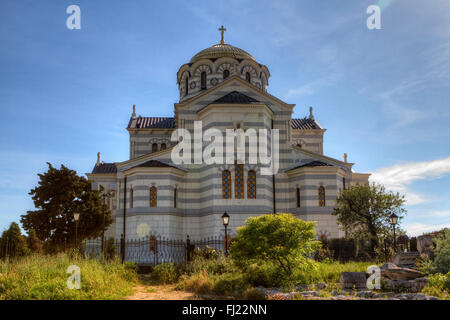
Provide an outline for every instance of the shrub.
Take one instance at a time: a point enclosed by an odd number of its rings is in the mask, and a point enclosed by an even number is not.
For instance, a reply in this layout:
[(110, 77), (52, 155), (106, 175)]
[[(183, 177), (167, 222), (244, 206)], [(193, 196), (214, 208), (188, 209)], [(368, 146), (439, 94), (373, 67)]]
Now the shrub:
[(178, 280), (179, 274), (179, 272), (175, 264), (171, 262), (167, 263), (163, 263), (155, 266), (151, 274), (152, 278), (159, 283), (164, 284), (170, 284), (174, 283)]
[(182, 272), (188, 275), (204, 272), (208, 274), (220, 274), (230, 272), (234, 272), (236, 269), (232, 262), (229, 258), (225, 258), (224, 256), (219, 256), (216, 258), (212, 258), (208, 259), (201, 255), (196, 255), (188, 264), (184, 266)]
[(434, 272), (444, 273), (445, 274), (450, 271), (450, 229), (444, 229), (442, 233), (438, 236), (433, 239), (434, 245), (434, 257), (433, 266)]
[(277, 275), (283, 279), (283, 282), (290, 282), (294, 281), (298, 270), (309, 270), (314, 262), (309, 258), (315, 250), (319, 249), (320, 243), (315, 240), (314, 222), (307, 222), (300, 219), (296, 218), (291, 214), (271, 214), (247, 219), (246, 224), (238, 229), (238, 234), (232, 243), (231, 248), (231, 257), (238, 267), (242, 268), (245, 273), (249, 274), (249, 266), (254, 265), (259, 266), (268, 270), (273, 270), (277, 269)]
[(428, 277), (429, 281), (427, 287), (426, 286), (422, 292), (425, 294), (434, 296), (438, 297), (442, 299), (449, 299), (450, 297), (449, 295), (450, 291), (450, 272), (446, 274), (437, 274), (431, 275)]

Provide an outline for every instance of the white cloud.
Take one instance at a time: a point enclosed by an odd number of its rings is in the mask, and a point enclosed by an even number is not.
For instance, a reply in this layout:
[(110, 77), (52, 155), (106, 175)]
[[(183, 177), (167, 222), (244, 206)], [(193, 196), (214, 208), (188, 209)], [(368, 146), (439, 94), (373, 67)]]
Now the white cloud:
[(336, 82), (340, 79), (340, 75), (337, 73), (333, 73), (321, 78), (317, 79), (308, 83), (302, 85), (296, 88), (292, 89), (289, 90), (286, 95), (286, 99), (288, 99), (294, 96), (309, 95), (314, 94), (317, 90), (321, 88), (332, 84)]
[(393, 166), (379, 169), (374, 172), (370, 178), (370, 181), (382, 184), (389, 190), (401, 192), (406, 195), (407, 203), (408, 205), (412, 205), (422, 203), (429, 200), (424, 196), (410, 191), (407, 186), (419, 180), (432, 179), (437, 179), (442, 177), (450, 172), (450, 157), (446, 158), (432, 161), (420, 162), (410, 162), (398, 164)]
[(405, 224), (405, 228), (409, 236), (418, 236), (424, 234), (422, 233), (426, 233), (440, 230), (444, 228), (450, 228), (450, 223), (438, 224), (433, 224), (435, 225), (430, 224), (418, 223), (411, 223), (409, 224)]

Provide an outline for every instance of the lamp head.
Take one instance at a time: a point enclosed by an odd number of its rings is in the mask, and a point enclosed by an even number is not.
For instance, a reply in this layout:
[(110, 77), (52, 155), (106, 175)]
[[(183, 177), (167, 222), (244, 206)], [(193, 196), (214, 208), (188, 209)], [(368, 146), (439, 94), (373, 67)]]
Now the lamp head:
[(230, 223), (229, 222), (230, 216), (225, 212), (222, 216), (223, 225), (226, 226)]

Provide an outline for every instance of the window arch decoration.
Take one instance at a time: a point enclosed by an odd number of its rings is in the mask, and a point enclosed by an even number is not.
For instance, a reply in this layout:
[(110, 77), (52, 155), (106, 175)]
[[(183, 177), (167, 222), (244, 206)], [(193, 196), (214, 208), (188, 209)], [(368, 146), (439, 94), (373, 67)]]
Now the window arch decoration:
[(222, 191), (223, 199), (231, 199), (231, 174), (229, 170), (225, 170), (223, 171), (222, 172)]
[(155, 186), (151, 186), (149, 190), (150, 196), (149, 203), (150, 207), (157, 207), (157, 188)]
[(320, 186), (318, 189), (318, 203), (319, 207), (325, 207), (326, 203), (325, 196), (325, 188), (324, 186)]
[(255, 79), (258, 78), (258, 74), (254, 67), (253, 67), (249, 65), (244, 65), (241, 69), (241, 74), (245, 76), (246, 76), (247, 73), (249, 73), (250, 77)]
[(212, 72), (212, 70), (210, 66), (205, 64), (203, 64), (199, 66), (195, 69), (194, 73), (194, 77), (200, 77), (202, 72), (206, 72), (207, 74), (211, 74)]
[(250, 199), (256, 199), (256, 173), (254, 170), (250, 170), (248, 173), (247, 184), (247, 198)]
[(229, 75), (231, 75), (232, 74), (233, 66), (231, 63), (221, 63), (217, 68), (216, 73), (220, 75), (221, 73), (223, 76), (224, 71), (227, 70), (229, 71)]

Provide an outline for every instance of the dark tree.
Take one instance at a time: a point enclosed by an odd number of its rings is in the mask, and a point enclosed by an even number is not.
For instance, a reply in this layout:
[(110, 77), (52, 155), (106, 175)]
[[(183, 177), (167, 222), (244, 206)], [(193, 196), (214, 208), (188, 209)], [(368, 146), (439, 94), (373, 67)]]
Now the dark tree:
[(38, 238), (45, 243), (47, 248), (62, 248), (66, 246), (71, 246), (75, 244), (75, 226), (74, 213), (80, 213), (80, 217), (78, 223), (78, 240), (100, 236), (103, 231), (103, 226), (108, 227), (112, 222), (111, 212), (106, 205), (100, 190), (92, 190), (91, 184), (86, 178), (78, 176), (76, 171), (69, 169), (62, 164), (60, 169), (55, 168), (48, 162), (49, 170), (43, 174), (38, 174), (40, 180), (37, 187), (31, 190), (29, 194), (31, 195), (37, 210), (33, 211), (28, 211), (26, 215), (21, 215), (21, 221), (25, 230), (29, 231), (34, 230)]
[(42, 251), (42, 246), (41, 242), (37, 236), (35, 230), (34, 231), (33, 229), (28, 232), (27, 243), (28, 248), (34, 253), (41, 253)]
[(384, 186), (376, 184), (369, 184), (361, 185), (357, 184), (341, 192), (336, 200), (336, 204), (333, 215), (337, 215), (337, 220), (347, 235), (356, 238), (364, 238), (369, 240), (371, 253), (373, 257), (380, 236), (389, 237), (391, 228), (389, 216), (394, 213), (398, 216), (400, 221), (407, 211), (402, 207), (406, 200), (400, 194), (386, 191)]
[(0, 257), (3, 258), (8, 257), (12, 258), (14, 257), (23, 256), (29, 253), (29, 250), (27, 246), (25, 237), (22, 234), (20, 228), (18, 224), (14, 222), (12, 222), (8, 230), (3, 231), (2, 235), (0, 239)]

